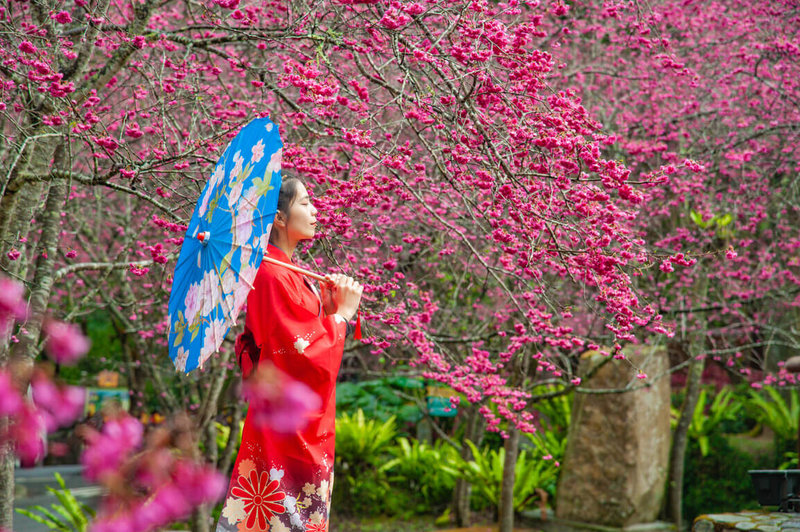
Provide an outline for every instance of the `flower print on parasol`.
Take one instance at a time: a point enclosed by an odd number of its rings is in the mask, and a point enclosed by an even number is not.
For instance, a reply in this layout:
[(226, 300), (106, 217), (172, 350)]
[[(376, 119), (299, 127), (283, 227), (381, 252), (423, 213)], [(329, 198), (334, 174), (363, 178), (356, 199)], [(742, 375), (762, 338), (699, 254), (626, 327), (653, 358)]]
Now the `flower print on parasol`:
[(281, 181), (281, 165), (282, 145), (277, 126), (267, 118), (259, 118), (248, 123), (228, 145), (201, 194), (186, 233), (175, 271), (169, 303), (169, 354), (178, 370), (188, 372), (200, 366), (219, 348), (229, 329), (234, 324), (251, 288), (265, 249), (276, 210)]

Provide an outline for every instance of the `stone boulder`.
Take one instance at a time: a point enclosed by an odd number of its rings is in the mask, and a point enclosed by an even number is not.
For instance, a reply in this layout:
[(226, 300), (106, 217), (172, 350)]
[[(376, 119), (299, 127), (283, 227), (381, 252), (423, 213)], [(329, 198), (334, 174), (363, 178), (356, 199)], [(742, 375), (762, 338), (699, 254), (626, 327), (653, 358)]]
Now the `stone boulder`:
[[(590, 378), (584, 378), (583, 388), (598, 390), (623, 389), (628, 386), (638, 387), (646, 382), (649, 386), (633, 391), (609, 394), (575, 393), (568, 441), (558, 487), (555, 511), (557, 518), (620, 528), (655, 521), (660, 511), (665, 494), (670, 446), (670, 387), (666, 349), (647, 346), (633, 346), (623, 350), (629, 360), (611, 360), (596, 352), (587, 352), (580, 361), (579, 374), (584, 377), (596, 370)], [(638, 380), (636, 367), (642, 370), (649, 376), (644, 380)]]

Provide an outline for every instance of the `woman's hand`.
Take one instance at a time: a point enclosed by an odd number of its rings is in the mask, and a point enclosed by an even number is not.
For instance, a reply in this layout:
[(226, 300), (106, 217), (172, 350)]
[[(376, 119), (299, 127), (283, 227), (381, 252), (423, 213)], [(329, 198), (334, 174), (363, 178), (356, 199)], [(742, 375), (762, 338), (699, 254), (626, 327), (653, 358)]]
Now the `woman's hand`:
[(357, 312), (363, 290), (363, 286), (352, 278), (342, 274), (331, 274), (326, 276), (327, 282), (322, 284), (322, 299), (324, 312), (328, 315), (335, 313), (339, 314), (347, 320), (351, 320)]

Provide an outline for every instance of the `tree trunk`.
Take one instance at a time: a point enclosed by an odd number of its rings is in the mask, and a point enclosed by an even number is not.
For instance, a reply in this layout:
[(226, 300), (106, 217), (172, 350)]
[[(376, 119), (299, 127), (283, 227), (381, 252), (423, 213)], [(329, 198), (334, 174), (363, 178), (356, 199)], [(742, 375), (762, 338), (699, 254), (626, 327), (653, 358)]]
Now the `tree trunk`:
[(207, 504), (203, 504), (195, 509), (192, 513), (190, 523), (192, 532), (210, 532), (212, 524), (211, 523), (211, 507)]
[[(15, 458), (11, 450), (7, 444), (0, 444), (0, 530), (12, 530), (13, 518), (14, 488), (14, 470)], [(0, 428), (5, 429), (4, 425), (8, 423), (8, 418), (2, 418), (0, 421)]]
[[(500, 525), (499, 532), (512, 532), (514, 525), (514, 514), (513, 495), (515, 483), (515, 467), (519, 450), (519, 431), (510, 419), (507, 428), (508, 436), (504, 445), (505, 453), (500, 499), (498, 507), (498, 517)], [(519, 352), (511, 362), (509, 382), (513, 387), (523, 387), (527, 379), (531, 357), (524, 352)]]
[[(453, 501), (453, 512), (457, 526), (462, 527), (466, 527), (470, 525), (471, 518), (470, 512), (471, 485), (465, 478), (460, 478), (456, 480)], [(464, 439), (471, 441), (478, 447), (480, 447), (484, 429), (483, 424), (483, 417), (476, 406), (469, 410), (467, 420), (467, 424)], [(469, 461), (473, 459), (472, 452), (469, 446), (463, 443), (460, 454), (463, 461)]]
[[(37, 256), (34, 276), (30, 286), (29, 317), (24, 328), (19, 335), (20, 341), (12, 347), (8, 366), (11, 371), (13, 381), (19, 390), (27, 390), (35, 359), (38, 353), (38, 344), (52, 289), (54, 262), (56, 256), (61, 219), (60, 214), (66, 193), (66, 184), (62, 179), (58, 179), (50, 182), (44, 211), (39, 218), (41, 226), (41, 236), (36, 250)], [(0, 526), (12, 531), (13, 519), (14, 479), (14, 459), (7, 456), (0, 467)], [(63, 153), (63, 146), (58, 146), (55, 156), (55, 164), (60, 164), (60, 157)]]
[(514, 512), (513, 495), (515, 484), (515, 468), (517, 460), (519, 448), (519, 440), (520, 436), (519, 431), (516, 427), (510, 427), (508, 430), (509, 435), (504, 444), (505, 454), (499, 509), (499, 532), (512, 532), (514, 525)]
[(682, 530), (683, 517), (682, 512), (682, 499), (685, 459), (688, 440), (688, 431), (701, 389), (701, 379), (704, 366), (704, 360), (697, 360), (695, 351), (691, 350), (690, 355), (692, 359), (689, 366), (687, 379), (686, 394), (681, 409), (679, 421), (674, 433), (670, 456), (669, 489), (667, 513), (671, 521), (675, 523), (678, 530)]
[(25, 331), (19, 334), (20, 341), (11, 349), (13, 371), (16, 383), (21, 391), (26, 389), (35, 358), (38, 354), (38, 346), (54, 281), (54, 266), (57, 253), (60, 230), (61, 213), (66, 191), (66, 185), (63, 179), (57, 179), (50, 182), (45, 208), (40, 218), (42, 231), (39, 243), (36, 250), (37, 257), (29, 302), (29, 317), (25, 324)]
[(229, 475), (233, 459), (234, 452), (237, 448), (239, 428), (243, 415), (243, 406), (234, 401), (231, 423), (229, 426), (230, 430), (229, 437), (225, 448), (217, 462), (217, 469), (225, 475)]

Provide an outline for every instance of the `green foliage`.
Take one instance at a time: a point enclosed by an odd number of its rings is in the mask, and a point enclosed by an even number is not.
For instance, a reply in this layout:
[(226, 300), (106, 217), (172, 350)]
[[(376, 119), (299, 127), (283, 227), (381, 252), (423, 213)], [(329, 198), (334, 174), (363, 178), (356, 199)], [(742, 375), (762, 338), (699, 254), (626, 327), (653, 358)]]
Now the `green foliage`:
[(767, 386), (760, 392), (751, 389), (746, 407), (753, 417), (773, 431), (778, 439), (784, 442), (789, 442), (797, 439), (798, 425), (798, 416), (800, 416), (800, 403), (797, 390), (793, 389), (786, 391), (789, 395), (789, 403), (785, 400), (783, 395), (775, 388)]
[(59, 367), (59, 377), (72, 384), (95, 385), (94, 379), (99, 372), (105, 369), (116, 369), (121, 362), (122, 346), (109, 314), (105, 312), (97, 311), (85, 317), (84, 331), (91, 341), (89, 352), (75, 365), (64, 365)]
[(549, 430), (540, 430), (533, 434), (526, 434), (527, 438), (534, 450), (534, 455), (540, 458), (546, 456), (551, 456), (554, 461), (559, 462), (563, 460), (565, 454), (567, 443), (567, 436), (566, 432), (553, 431)]
[(56, 489), (48, 486), (47, 490), (58, 498), (59, 504), (50, 504), (51, 511), (38, 504), (28, 509), (16, 509), (17, 512), (37, 522), (46, 526), (51, 530), (74, 532), (84, 532), (88, 530), (89, 522), (95, 515), (94, 510), (77, 500), (67, 487), (62, 477), (57, 471), (54, 475), (60, 488)]
[(784, 461), (777, 468), (781, 470), (792, 469), (798, 469), (798, 451), (790, 451), (785, 453), (784, 454)]
[[(535, 408), (539, 413), (540, 417), (539, 420), (541, 425), (549, 431), (555, 431), (565, 434), (569, 427), (571, 418), (572, 394), (565, 394), (556, 396), (536, 403)], [(553, 392), (558, 390), (558, 387), (552, 386), (539, 386), (534, 389), (533, 395)]]
[(361, 409), (367, 417), (384, 421), (394, 416), (401, 425), (418, 422), (424, 414), (415, 402), (404, 396), (412, 396), (422, 401), (424, 393), (424, 385), (421, 379), (414, 379), (406, 377), (394, 377), (358, 382), (344, 382), (337, 385), (336, 403), (338, 412), (354, 412)]
[(703, 215), (700, 213), (692, 209), (690, 212), (690, 217), (695, 224), (702, 229), (707, 229), (712, 227), (715, 225), (721, 229), (731, 224), (733, 220), (733, 216), (729, 213), (721, 215), (713, 215), (709, 220), (703, 220)]
[[(223, 453), (231, 436), (231, 432), (230, 427), (222, 423), (214, 421), (216, 437), (216, 444), (219, 453)], [(238, 433), (235, 435), (236, 439), (235, 448), (237, 451), (241, 443), (242, 433), (244, 425), (244, 421), (240, 421)]]
[(775, 465), (771, 463), (762, 463), (749, 454), (734, 449), (721, 434), (714, 432), (709, 435), (709, 444), (713, 451), (704, 456), (697, 441), (690, 440), (686, 459), (683, 500), (686, 519), (691, 522), (696, 516), (707, 513), (717, 513), (759, 508), (747, 470), (754, 469), (771, 468)]
[[(499, 504), (503, 474), (503, 466), (505, 458), (505, 449), (487, 449), (479, 450), (472, 441), (466, 440), (473, 453), (473, 460), (461, 464), (463, 476), (472, 484), (479, 499), (477, 506), (484, 507), (488, 504), (496, 508)], [(519, 453), (515, 466), (515, 482), (513, 504), (515, 511), (521, 511), (529, 507), (539, 495), (538, 490), (552, 491), (559, 471), (553, 460), (544, 460), (523, 450)]]
[(376, 515), (380, 513), (396, 514), (402, 510), (406, 503), (401, 494), (390, 486), (386, 472), (381, 466), (386, 456), (388, 448), (397, 435), (394, 415), (385, 421), (367, 418), (363, 410), (359, 409), (353, 414), (343, 414), (336, 419), (336, 481), (334, 485), (333, 504), (347, 509), (357, 515)]
[(730, 388), (724, 388), (714, 396), (709, 404), (709, 390), (704, 388), (700, 393), (692, 417), (688, 432), (689, 437), (697, 441), (702, 456), (707, 456), (710, 449), (710, 436), (719, 429), (724, 420), (735, 419), (744, 406), (739, 396)]
[(337, 458), (341, 458), (350, 467), (359, 467), (363, 465), (372, 466), (378, 464), (383, 453), (396, 436), (397, 432), (394, 415), (382, 422), (375, 419), (368, 419), (360, 408), (353, 415), (345, 414), (340, 415), (336, 422), (336, 448)]
[(456, 449), (440, 440), (433, 445), (400, 436), (389, 452), (393, 457), (380, 468), (389, 474), (388, 480), (394, 485), (409, 491), (414, 502), (414, 512), (421, 513), (440, 511), (448, 504), (457, 479), (460, 474), (458, 467), (460, 457)]
[[(539, 413), (539, 422), (541, 429), (532, 434), (526, 434), (527, 440), (534, 450), (534, 455), (538, 457), (550, 456), (557, 462), (562, 462), (565, 453), (567, 442), (567, 436), (571, 418), (572, 394), (566, 394), (553, 397), (536, 403), (536, 409)], [(556, 387), (549, 386), (536, 388), (533, 393), (543, 393), (555, 391)], [(549, 495), (555, 496), (554, 485)]]

